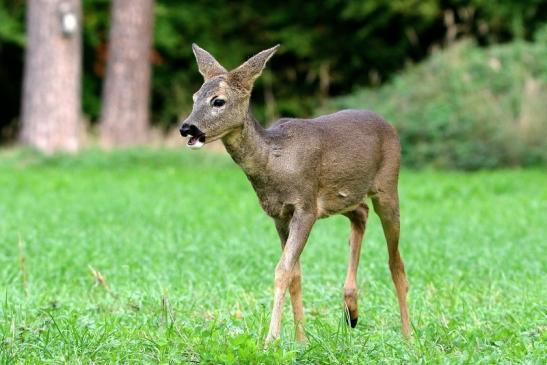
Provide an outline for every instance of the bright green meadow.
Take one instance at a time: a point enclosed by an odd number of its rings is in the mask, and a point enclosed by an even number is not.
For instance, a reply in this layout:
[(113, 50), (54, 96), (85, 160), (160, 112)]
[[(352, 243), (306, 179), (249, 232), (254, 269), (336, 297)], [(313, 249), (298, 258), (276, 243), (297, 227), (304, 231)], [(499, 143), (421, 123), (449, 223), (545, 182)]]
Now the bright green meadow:
[(294, 342), (292, 316), (287, 299), (281, 341), (264, 350), (273, 292), (273, 272), (281, 249), (271, 220), (263, 213), (246, 177), (228, 157), (207, 152), (140, 150), (109, 152), (87, 151), (77, 156), (44, 157), (23, 149), (0, 151), (0, 363), (98, 364), (129, 363), (291, 364), (450, 363), (474, 364), (513, 363), (542, 364), (547, 357), (547, 173), (543, 170), (506, 170), (469, 173), (403, 170), (400, 182), (402, 231), (401, 248), (410, 282), (409, 305), (414, 335), (410, 342), (401, 337), (398, 308), (388, 268), (386, 246), (376, 214), (370, 215), (359, 269), (359, 323), (354, 331), (345, 326), (342, 295), (348, 252), (349, 221), (339, 216), (317, 222), (302, 257), (304, 307), (309, 344), (305, 347)]

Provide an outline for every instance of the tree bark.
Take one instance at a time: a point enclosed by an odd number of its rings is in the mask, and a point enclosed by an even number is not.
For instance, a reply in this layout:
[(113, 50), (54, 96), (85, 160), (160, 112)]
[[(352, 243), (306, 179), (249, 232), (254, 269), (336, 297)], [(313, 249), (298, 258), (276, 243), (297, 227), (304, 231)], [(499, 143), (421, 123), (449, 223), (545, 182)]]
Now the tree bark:
[(28, 0), (26, 19), (27, 34), (22, 101), (22, 127), (20, 137), (23, 143), (30, 145), (48, 154), (58, 150), (75, 151), (80, 147), (81, 111), (81, 0)]
[(126, 146), (144, 143), (147, 139), (149, 124), (149, 103), (151, 70), (150, 61), (150, 53), (153, 23), (153, 0), (114, 0), (112, 4), (111, 25), (109, 38), (107, 68), (102, 97), (101, 123), (100, 130), (102, 144), (106, 146)]

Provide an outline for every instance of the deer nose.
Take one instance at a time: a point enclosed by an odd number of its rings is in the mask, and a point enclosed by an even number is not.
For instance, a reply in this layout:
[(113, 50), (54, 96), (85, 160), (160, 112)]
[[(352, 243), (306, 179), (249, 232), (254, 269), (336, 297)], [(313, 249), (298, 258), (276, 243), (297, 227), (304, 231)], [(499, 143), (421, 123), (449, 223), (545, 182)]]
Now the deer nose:
[(181, 126), (180, 130), (180, 134), (184, 137), (191, 136), (200, 138), (204, 137), (204, 133), (198, 128), (195, 125), (191, 124), (185, 123)]
[(183, 123), (180, 129), (180, 133), (182, 137), (186, 137), (190, 134), (192, 129), (191, 126), (187, 123)]

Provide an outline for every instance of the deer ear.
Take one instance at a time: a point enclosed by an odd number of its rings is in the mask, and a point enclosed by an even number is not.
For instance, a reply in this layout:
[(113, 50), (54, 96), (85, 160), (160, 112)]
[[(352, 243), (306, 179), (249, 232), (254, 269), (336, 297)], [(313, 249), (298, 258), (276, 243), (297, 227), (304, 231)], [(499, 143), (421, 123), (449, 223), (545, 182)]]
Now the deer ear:
[(203, 49), (198, 46), (197, 44), (193, 43), (192, 48), (194, 54), (197, 62), (199, 71), (203, 76), (205, 80), (207, 80), (215, 76), (222, 74), (226, 74), (227, 70), (209, 53)]
[(262, 51), (249, 59), (237, 68), (229, 72), (229, 80), (233, 83), (243, 88), (249, 92), (251, 91), (255, 80), (260, 76), (267, 62), (273, 55), (280, 46), (279, 44), (271, 48)]

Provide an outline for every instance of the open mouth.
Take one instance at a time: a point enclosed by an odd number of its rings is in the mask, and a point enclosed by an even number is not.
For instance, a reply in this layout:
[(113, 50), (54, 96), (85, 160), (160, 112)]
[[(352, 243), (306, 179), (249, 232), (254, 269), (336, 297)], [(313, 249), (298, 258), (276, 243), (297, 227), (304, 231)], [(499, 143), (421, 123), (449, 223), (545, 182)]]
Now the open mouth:
[(194, 124), (183, 123), (180, 129), (180, 133), (182, 137), (189, 137), (186, 146), (192, 149), (198, 149), (202, 147), (205, 143), (206, 138), (204, 133), (198, 128)]
[(189, 138), (187, 142), (187, 146), (192, 149), (198, 149), (202, 147), (205, 143), (205, 135), (202, 133), (196, 136), (189, 135), (190, 138)]

